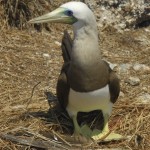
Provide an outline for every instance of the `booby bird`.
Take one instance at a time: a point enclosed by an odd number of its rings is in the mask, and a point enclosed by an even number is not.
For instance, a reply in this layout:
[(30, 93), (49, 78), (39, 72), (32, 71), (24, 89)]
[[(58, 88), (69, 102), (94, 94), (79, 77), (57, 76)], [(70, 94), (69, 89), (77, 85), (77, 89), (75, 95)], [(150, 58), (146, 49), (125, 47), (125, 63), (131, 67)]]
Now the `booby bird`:
[[(81, 2), (69, 2), (62, 5), (55, 10), (49, 13), (39, 17), (33, 19), (28, 22), (31, 23), (45, 23), (50, 22), (70, 24), (73, 26), (74, 38), (72, 40), (67, 32), (65, 32), (62, 42), (62, 49), (64, 61), (60, 75), (58, 79), (57, 88), (57, 96), (60, 103), (62, 107), (66, 110), (73, 121), (75, 134), (80, 134), (84, 136), (92, 138), (95, 140), (101, 139), (109, 133), (108, 121), (111, 114), (113, 105), (116, 101), (119, 95), (120, 90), (119, 81), (116, 75), (109, 66), (108, 63), (102, 60), (99, 48), (98, 38), (98, 34), (95, 16), (91, 10), (87, 6), (87, 5)], [(104, 120), (104, 125), (103, 130), (98, 132), (96, 129), (89, 133), (84, 130), (79, 125), (77, 120), (77, 116), (78, 112), (89, 112), (95, 110), (101, 110), (103, 114)], [(120, 138), (120, 134), (110, 133), (108, 138)]]

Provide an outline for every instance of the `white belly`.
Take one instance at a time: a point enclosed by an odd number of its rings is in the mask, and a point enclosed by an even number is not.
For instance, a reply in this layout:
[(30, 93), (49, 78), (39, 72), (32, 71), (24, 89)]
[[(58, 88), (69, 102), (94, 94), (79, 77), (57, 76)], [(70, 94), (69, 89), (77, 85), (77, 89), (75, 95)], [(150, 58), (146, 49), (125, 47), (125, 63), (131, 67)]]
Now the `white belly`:
[(67, 109), (69, 115), (71, 116), (75, 115), (79, 112), (89, 112), (95, 110), (102, 110), (102, 111), (110, 114), (112, 109), (112, 105), (113, 105), (110, 101), (110, 97), (109, 88), (107, 84), (104, 88), (100, 89), (90, 92), (77, 92), (71, 89), (70, 88), (68, 104), (66, 109)]

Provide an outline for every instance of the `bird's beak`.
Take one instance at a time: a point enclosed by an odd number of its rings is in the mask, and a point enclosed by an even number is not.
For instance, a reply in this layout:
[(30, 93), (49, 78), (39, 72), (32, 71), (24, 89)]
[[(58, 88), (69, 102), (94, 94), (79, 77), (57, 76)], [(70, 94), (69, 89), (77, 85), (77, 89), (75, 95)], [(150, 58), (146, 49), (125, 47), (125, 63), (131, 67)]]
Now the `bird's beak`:
[(61, 23), (72, 24), (76, 22), (77, 20), (75, 17), (71, 16), (67, 16), (65, 13), (67, 9), (65, 8), (60, 7), (55, 10), (49, 13), (36, 18), (30, 20), (29, 23), (45, 23), (50, 22)]

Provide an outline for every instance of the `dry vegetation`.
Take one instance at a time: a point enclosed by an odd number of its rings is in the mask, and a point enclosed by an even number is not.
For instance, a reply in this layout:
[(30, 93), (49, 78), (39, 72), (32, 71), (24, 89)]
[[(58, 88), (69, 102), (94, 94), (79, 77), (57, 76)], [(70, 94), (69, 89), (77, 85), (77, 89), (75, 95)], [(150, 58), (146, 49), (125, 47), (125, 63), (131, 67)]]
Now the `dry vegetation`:
[[(8, 150), (25, 149), (46, 149), (46, 147), (50, 149), (77, 149), (86, 148), (100, 149), (105, 148), (136, 149), (150, 150), (150, 103), (146, 104), (139, 102), (136, 98), (142, 93), (148, 93), (150, 90), (150, 71), (134, 71), (131, 69), (128, 73), (122, 74), (117, 70), (121, 80), (121, 90), (124, 94), (124, 96), (121, 95), (114, 107), (112, 115), (110, 119), (110, 127), (116, 132), (126, 136), (131, 136), (128, 140), (104, 143), (101, 142), (97, 144), (85, 145), (80, 144), (71, 137), (73, 126), (72, 128), (72, 123), (68, 116), (63, 112), (54, 107), (57, 102), (55, 94), (55, 89), (58, 77), (63, 61), (61, 55), (60, 44), (63, 32), (66, 26), (54, 24), (48, 25), (49, 31), (47, 29), (43, 28), (42, 32), (38, 32), (32, 27), (24, 23), (33, 16), (34, 11), (29, 12), (32, 14), (29, 18), (24, 18), (26, 20), (16, 26), (20, 28), (24, 27), (24, 30), (8, 26), (8, 16), (4, 13), (3, 9), (1, 9), (0, 39), (0, 108), (1, 112), (0, 121), (0, 149)], [(126, 31), (119, 33), (111, 27), (107, 27), (100, 31), (100, 45), (103, 57), (104, 58), (113, 63), (121, 64), (122, 63), (134, 63), (136, 62), (148, 65), (150, 66), (150, 45), (149, 41), (150, 37), (150, 27)], [(130, 76), (138, 76), (141, 81), (139, 86), (131, 86), (123, 81)], [(55, 1), (50, 9), (58, 6), (60, 2)], [(40, 0), (35, 4), (41, 7)], [(31, 8), (31, 4), (35, 7), (34, 3), (29, 3)], [(49, 106), (47, 102), (48, 98), (50, 102)], [(5, 4), (0, 6), (5, 8)], [(47, 92), (48, 96), (44, 93)], [(13, 2), (12, 0), (8, 2)]]

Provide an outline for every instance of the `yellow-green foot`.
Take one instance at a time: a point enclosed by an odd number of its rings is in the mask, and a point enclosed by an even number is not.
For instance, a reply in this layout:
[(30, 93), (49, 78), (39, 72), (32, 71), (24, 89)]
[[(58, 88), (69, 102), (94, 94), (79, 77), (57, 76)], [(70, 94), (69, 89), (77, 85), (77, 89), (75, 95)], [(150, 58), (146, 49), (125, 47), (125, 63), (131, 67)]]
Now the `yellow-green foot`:
[(110, 141), (117, 140), (121, 140), (125, 138), (121, 135), (113, 132), (112, 132), (103, 140), (106, 141)]
[(89, 138), (91, 138), (92, 132), (92, 131), (87, 125), (83, 125), (81, 128), (81, 134), (86, 137)]
[(96, 141), (101, 141), (99, 140), (107, 141), (120, 140), (124, 139), (122, 135), (107, 131), (100, 132), (102, 131), (95, 129), (93, 132), (91, 138), (92, 136), (92, 140), (93, 139)]
[(74, 134), (75, 140), (81, 143), (91, 143), (92, 142), (91, 138), (92, 132), (90, 128), (86, 125), (85, 125), (81, 127), (80, 130), (79, 129), (77, 133), (75, 130)]
[(77, 130), (79, 131), (75, 131), (74, 134), (75, 140), (81, 143), (90, 143), (93, 141), (91, 140), (92, 130), (86, 125), (81, 126), (83, 127), (79, 127), (81, 128)]

